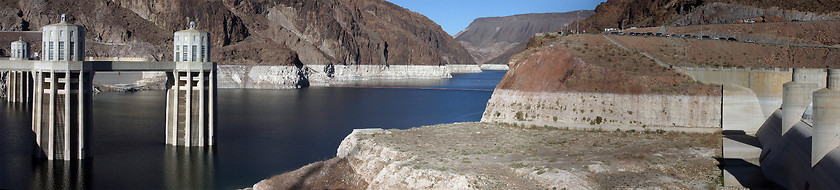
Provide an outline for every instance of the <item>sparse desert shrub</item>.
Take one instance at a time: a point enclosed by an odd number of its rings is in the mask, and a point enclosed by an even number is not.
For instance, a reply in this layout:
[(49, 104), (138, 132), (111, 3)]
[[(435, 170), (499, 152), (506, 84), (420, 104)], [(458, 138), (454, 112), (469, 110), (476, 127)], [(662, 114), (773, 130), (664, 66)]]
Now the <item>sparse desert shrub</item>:
[(516, 111), (515, 118), (519, 121), (524, 121), (524, 116), (523, 112), (519, 111), (517, 113)]
[(509, 165), (511, 168), (515, 168), (516, 169), (526, 167), (527, 165), (523, 163), (519, 162), (515, 163), (513, 163)]

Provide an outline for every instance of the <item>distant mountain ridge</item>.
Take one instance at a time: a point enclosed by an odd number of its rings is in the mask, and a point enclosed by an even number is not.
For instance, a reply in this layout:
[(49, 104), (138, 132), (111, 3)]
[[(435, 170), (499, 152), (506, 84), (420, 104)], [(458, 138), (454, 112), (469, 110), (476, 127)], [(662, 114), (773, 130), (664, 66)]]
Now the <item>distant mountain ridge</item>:
[(482, 64), (506, 64), (510, 56), (523, 50), (527, 41), (537, 33), (550, 32), (557, 31), (579, 18), (586, 18), (595, 13), (591, 10), (584, 10), (561, 13), (539, 13), (525, 14), (502, 17), (488, 17), (475, 19), (464, 31), (460, 32), (454, 36), (457, 41), (468, 50), (477, 63)]

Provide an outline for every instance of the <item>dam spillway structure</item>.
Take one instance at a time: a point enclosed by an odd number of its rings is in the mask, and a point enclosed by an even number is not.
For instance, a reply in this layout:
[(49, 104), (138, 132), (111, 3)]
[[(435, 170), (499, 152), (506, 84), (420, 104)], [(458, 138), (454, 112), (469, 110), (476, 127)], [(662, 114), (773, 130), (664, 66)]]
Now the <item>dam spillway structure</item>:
[(827, 87), (813, 93), (813, 127), (811, 165), (812, 167), (816, 165), (831, 151), (840, 146), (840, 69), (829, 69), (827, 79)]
[(208, 71), (197, 67), (190, 67), (196, 63), (208, 62), (210, 58), (210, 34), (204, 31), (196, 30), (194, 22), (190, 22), (189, 29), (175, 32), (174, 37), (174, 61), (177, 67), (171, 72), (167, 72), (166, 143), (175, 146), (195, 147), (210, 146), (214, 144), (216, 94), (216, 77), (215, 68)]
[[(807, 85), (816, 83), (819, 90), (814, 91), (810, 88), (791, 88), (790, 84), (785, 84), (784, 102), (791, 99), (798, 100), (812, 100), (812, 117), (808, 118), (803, 115), (804, 109), (809, 103), (804, 101), (796, 102), (794, 109), (790, 109), (791, 104), (783, 103), (782, 109), (777, 111), (765, 121), (756, 136), (760, 143), (761, 153), (759, 160), (762, 173), (766, 178), (787, 189), (840, 189), (840, 134), (840, 83), (840, 70), (836, 69), (814, 69), (809, 71), (805, 70), (795, 71), (793, 84), (805, 80)], [(783, 133), (781, 129), (790, 123), (787, 122), (792, 122), (789, 129)], [(789, 92), (796, 89), (803, 92)]]
[(781, 135), (785, 134), (797, 123), (801, 120), (804, 113), (811, 103), (812, 99), (811, 93), (819, 88), (818, 80), (824, 80), (817, 77), (822, 70), (818, 69), (814, 69), (794, 68), (793, 71), (792, 81), (787, 83), (783, 84), (782, 110), (783, 114), (782, 121), (782, 128)]

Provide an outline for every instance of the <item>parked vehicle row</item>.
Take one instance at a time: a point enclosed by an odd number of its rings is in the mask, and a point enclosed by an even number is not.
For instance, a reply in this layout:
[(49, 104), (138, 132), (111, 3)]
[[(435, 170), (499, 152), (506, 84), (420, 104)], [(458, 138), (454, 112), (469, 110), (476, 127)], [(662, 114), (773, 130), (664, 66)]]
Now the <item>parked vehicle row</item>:
[[(695, 35), (685, 34), (671, 34), (655, 33), (649, 32), (645, 33), (629, 32), (631, 33), (615, 32), (611, 32), (610, 35), (633, 36), (640, 36), (663, 37), (687, 38), (689, 38), (707, 40), (718, 40), (725, 41), (738, 42), (739, 40), (733, 37), (714, 37), (706, 35), (699, 36)], [(753, 40), (747, 40), (742, 42), (751, 43), (755, 43), (755, 41)]]

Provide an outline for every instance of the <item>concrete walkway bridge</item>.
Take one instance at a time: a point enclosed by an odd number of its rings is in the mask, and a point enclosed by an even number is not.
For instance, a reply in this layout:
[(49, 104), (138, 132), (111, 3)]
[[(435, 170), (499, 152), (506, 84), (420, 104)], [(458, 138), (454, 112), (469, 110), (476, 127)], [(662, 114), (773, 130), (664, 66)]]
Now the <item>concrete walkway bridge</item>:
[(174, 146), (193, 147), (214, 146), (214, 131), (216, 124), (216, 64), (210, 61), (209, 33), (197, 30), (191, 21), (189, 30), (177, 31), (174, 36), (174, 62), (112, 61), (84, 61), (84, 27), (67, 23), (63, 14), (61, 23), (46, 26), (42, 29), (43, 41), (40, 59), (29, 58), (29, 43), (21, 41), (12, 42), (12, 57), (8, 60), (0, 60), (0, 73), (6, 72), (7, 102), (32, 103), (32, 128), (37, 144), (35, 156), (52, 160), (84, 159), (91, 156), (91, 138), (93, 86), (93, 78), (97, 72), (142, 71), (161, 71), (167, 74), (166, 123), (166, 144)]

